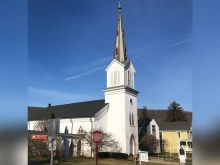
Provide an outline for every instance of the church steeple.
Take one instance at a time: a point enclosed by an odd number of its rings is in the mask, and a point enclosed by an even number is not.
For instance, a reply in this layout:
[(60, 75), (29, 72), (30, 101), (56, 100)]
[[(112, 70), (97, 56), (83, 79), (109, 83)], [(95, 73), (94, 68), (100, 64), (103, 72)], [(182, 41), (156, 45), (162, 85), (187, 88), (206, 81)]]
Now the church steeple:
[(120, 3), (119, 1), (118, 14), (118, 19), (116, 35), (115, 45), (114, 50), (114, 54), (113, 59), (115, 59), (122, 63), (125, 63), (127, 59), (127, 53), (125, 40), (124, 31), (122, 20), (122, 8)]

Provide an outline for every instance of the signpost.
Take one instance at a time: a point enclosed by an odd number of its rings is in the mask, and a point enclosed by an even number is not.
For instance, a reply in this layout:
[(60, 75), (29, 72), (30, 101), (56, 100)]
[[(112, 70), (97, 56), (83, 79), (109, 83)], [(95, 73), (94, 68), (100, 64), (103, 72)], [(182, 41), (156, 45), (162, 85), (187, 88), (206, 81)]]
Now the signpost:
[(102, 135), (100, 131), (97, 130), (93, 132), (93, 142), (97, 143), (96, 144), (96, 165), (98, 165), (98, 143), (100, 143), (102, 139)]
[(55, 151), (56, 149), (56, 139), (54, 139), (54, 138), (50, 136), (49, 139), (49, 151)]
[(141, 161), (146, 162), (148, 162), (148, 152), (146, 151), (140, 151), (139, 149), (139, 159), (140, 165), (141, 165)]
[(60, 133), (59, 132), (60, 123), (60, 119), (56, 118), (58, 119), (49, 119), (48, 124), (48, 130), (49, 140), (48, 138), (49, 142), (49, 149), (51, 152), (51, 160), (50, 165), (53, 165), (53, 151), (56, 150), (56, 134)]

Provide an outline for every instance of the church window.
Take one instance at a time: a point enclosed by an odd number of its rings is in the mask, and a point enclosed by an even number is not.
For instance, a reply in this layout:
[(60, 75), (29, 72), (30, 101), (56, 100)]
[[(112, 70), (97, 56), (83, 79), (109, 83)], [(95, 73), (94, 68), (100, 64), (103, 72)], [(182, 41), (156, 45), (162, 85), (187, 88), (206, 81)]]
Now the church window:
[(117, 36), (119, 36), (119, 33), (117, 29)]
[(111, 84), (113, 87), (113, 73), (111, 73)]
[(114, 85), (117, 85), (117, 71), (114, 71)]
[(131, 126), (131, 113), (129, 113), (129, 122)]
[(132, 99), (130, 99), (130, 103), (133, 104)]
[(132, 112), (132, 123), (130, 124), (134, 125), (134, 121), (133, 114)]
[(130, 86), (130, 72), (128, 70), (128, 86)]
[(80, 125), (78, 132), (80, 134), (84, 133), (83, 132), (83, 130), (81, 126)]
[(125, 74), (124, 81), (126, 82), (124, 82), (126, 86), (127, 84), (127, 72), (125, 70), (124, 76)]
[(118, 70), (118, 86), (120, 83), (120, 75)]
[(119, 51), (118, 53), (118, 48), (115, 48), (115, 54), (118, 55)]
[(68, 134), (69, 130), (68, 132), (68, 127), (66, 125), (65, 130), (65, 134)]

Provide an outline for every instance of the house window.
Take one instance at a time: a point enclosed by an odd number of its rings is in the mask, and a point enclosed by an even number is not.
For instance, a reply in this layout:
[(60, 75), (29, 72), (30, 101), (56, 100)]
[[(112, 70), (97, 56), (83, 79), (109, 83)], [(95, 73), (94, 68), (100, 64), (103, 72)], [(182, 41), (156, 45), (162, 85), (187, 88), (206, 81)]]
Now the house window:
[(194, 148), (192, 146), (192, 142), (188, 142), (188, 147), (190, 148)]
[(181, 141), (180, 144), (180, 146), (184, 146), (185, 147), (186, 146), (186, 142), (185, 141)]
[(152, 125), (152, 135), (156, 136), (156, 129), (155, 125)]
[(178, 139), (179, 138), (181, 138), (181, 132), (177, 132)]

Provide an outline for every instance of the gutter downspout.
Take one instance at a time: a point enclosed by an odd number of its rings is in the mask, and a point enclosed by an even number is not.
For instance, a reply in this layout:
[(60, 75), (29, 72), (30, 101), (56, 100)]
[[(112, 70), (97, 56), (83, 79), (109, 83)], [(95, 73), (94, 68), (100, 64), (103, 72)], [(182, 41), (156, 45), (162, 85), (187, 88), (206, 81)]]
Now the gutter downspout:
[[(92, 133), (93, 125), (92, 118), (90, 118), (91, 124), (91, 133)], [(92, 156), (92, 135), (91, 136), (91, 158)]]

